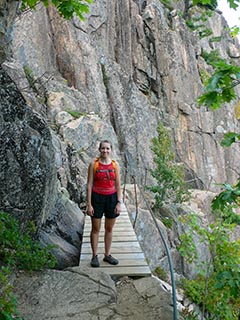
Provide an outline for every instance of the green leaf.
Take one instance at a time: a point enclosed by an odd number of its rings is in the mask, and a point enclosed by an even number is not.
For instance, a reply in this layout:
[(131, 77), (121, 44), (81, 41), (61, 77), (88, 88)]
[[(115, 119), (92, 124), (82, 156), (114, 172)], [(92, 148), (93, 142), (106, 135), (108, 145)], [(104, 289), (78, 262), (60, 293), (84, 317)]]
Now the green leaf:
[(221, 142), (221, 146), (227, 147), (231, 146), (232, 143), (236, 142), (237, 139), (240, 140), (240, 134), (234, 132), (230, 132), (225, 134), (223, 140)]
[(239, 5), (239, 1), (237, 0), (238, 1), (234, 0), (227, 0), (228, 4), (229, 2), (229, 7), (235, 10), (237, 9)]
[[(81, 20), (85, 20), (84, 15), (85, 14), (89, 12), (89, 6), (92, 2), (92, 0), (52, 0), (53, 5), (57, 8), (58, 12), (66, 19), (71, 19), (75, 13)], [(28, 7), (35, 10), (37, 3), (40, 1), (36, 0), (22, 0), (22, 6), (24, 10)], [(39, 2), (42, 2), (47, 8), (48, 4), (48, 0), (42, 0)]]

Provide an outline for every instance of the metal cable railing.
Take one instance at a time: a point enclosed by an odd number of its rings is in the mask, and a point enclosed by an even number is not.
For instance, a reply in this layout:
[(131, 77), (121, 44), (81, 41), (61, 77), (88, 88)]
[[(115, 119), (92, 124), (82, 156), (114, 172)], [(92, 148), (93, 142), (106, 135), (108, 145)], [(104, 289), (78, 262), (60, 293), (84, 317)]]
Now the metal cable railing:
[[(172, 295), (173, 305), (173, 320), (177, 320), (178, 318), (177, 306), (176, 291), (176, 287), (175, 283), (173, 265), (171, 255), (167, 242), (159, 225), (155, 217), (153, 212), (150, 207), (142, 189), (142, 187), (137, 184), (135, 176), (131, 174), (131, 181), (133, 182), (134, 186), (134, 191), (135, 201), (136, 211), (135, 218), (133, 224), (133, 228), (135, 228), (136, 220), (137, 222), (138, 212), (138, 207), (137, 188), (137, 186), (145, 203), (150, 213), (154, 223), (160, 235), (160, 236), (165, 248), (168, 260), (170, 274), (171, 276)], [(128, 171), (128, 163), (126, 155), (125, 158), (125, 165), (123, 193), (123, 201), (125, 197), (126, 184), (126, 180)]]

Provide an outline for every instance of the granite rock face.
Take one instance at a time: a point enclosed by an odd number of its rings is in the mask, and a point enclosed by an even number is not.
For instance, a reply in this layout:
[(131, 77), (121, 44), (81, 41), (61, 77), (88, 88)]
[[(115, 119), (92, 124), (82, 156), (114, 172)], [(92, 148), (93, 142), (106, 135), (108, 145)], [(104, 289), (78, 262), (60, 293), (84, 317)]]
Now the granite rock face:
[(22, 217), (24, 221), (31, 220), (35, 221), (38, 226), (46, 219), (52, 206), (52, 199), (55, 191), (54, 184), (54, 176), (56, 172), (54, 164), (54, 152), (52, 142), (51, 133), (45, 119), (38, 113), (28, 107), (25, 101), (13, 82), (2, 68), (0, 74), (1, 106), (0, 112), (1, 140), (1, 149), (0, 153), (1, 157), (1, 181), (4, 181), (0, 188), (1, 192), (0, 198), (1, 204), (1, 208), (5, 208), (18, 214)]
[(0, 53), (0, 64), (7, 58), (11, 51), (11, 46), (9, 45), (12, 39), (12, 33), (18, 7), (19, 7), (19, 2), (17, 1), (12, 1), (0, 0)]
[[(161, 120), (171, 131), (177, 160), (185, 164), (187, 179), (191, 180), (191, 187), (205, 189), (210, 186), (213, 191), (217, 188), (215, 183), (226, 181), (234, 182), (239, 168), (238, 154), (240, 146), (233, 146), (226, 151), (219, 144), (224, 132), (240, 129), (231, 104), (215, 112), (197, 106), (197, 97), (201, 94), (202, 86), (201, 73), (210, 70), (202, 58), (202, 51), (219, 50), (224, 59), (228, 59), (234, 55), (234, 62), (238, 63), (239, 58), (232, 53), (240, 51), (236, 41), (228, 35), (225, 29), (226, 23), (218, 11), (208, 20), (214, 34), (201, 40), (196, 32), (191, 32), (179, 12), (180, 4), (171, 12), (158, 1), (111, 1), (101, 0), (93, 3), (86, 21), (82, 22), (75, 18), (71, 22), (64, 21), (51, 7), (47, 12), (40, 5), (37, 11), (20, 17), (15, 27), (13, 46), (14, 58), (23, 65), (28, 65), (36, 76), (52, 75), (46, 85), (45, 97), (50, 119), (54, 124), (58, 113), (66, 110), (78, 112), (82, 117), (93, 112), (108, 126), (112, 127), (115, 137), (104, 130), (95, 137), (91, 137), (92, 132), (83, 127), (85, 145), (92, 145), (107, 135), (117, 143), (117, 151), (126, 156), (131, 172), (137, 176), (139, 183), (152, 180), (148, 170), (152, 165), (152, 155), (149, 149), (152, 139), (156, 134), (157, 121)], [(210, 39), (219, 36), (223, 39), (219, 42), (215, 42)], [(60, 124), (61, 132), (67, 124)], [(82, 156), (88, 158), (83, 151)], [(60, 81), (65, 78), (65, 83)], [(91, 148), (91, 152), (97, 151)]]
[[(57, 254), (60, 268), (77, 263), (84, 220), (83, 216), (88, 163), (98, 154), (99, 141), (106, 138), (112, 141), (114, 153), (122, 168), (122, 180), (129, 182), (134, 175), (140, 186), (154, 182), (148, 170), (153, 167), (153, 156), (150, 150), (151, 140), (157, 133), (157, 122), (161, 121), (170, 129), (177, 161), (185, 165), (186, 177), (191, 188), (215, 191), (219, 188), (217, 184), (227, 181), (232, 184), (238, 178), (240, 146), (236, 144), (226, 150), (219, 145), (225, 131), (239, 131), (239, 124), (233, 111), (233, 105), (227, 105), (214, 112), (197, 106), (197, 99), (202, 90), (202, 73), (212, 71), (202, 58), (202, 51), (218, 50), (225, 59), (234, 58), (235, 63), (239, 64), (239, 45), (226, 31), (226, 23), (217, 10), (208, 23), (214, 34), (201, 40), (197, 32), (190, 31), (180, 12), (184, 10), (184, 2), (173, 4), (171, 10), (156, 0), (143, 1), (123, 0), (100, 0), (94, 2), (85, 23), (74, 18), (70, 21), (63, 20), (53, 7), (46, 8), (40, 4), (35, 11), (29, 11), (15, 18), (16, 8), (5, 1), (0, 2), (0, 9), (9, 14), (0, 18), (0, 26), (4, 36), (0, 41), (11, 44), (12, 56), (2, 64), (1, 79), (1, 100), (0, 121), (2, 140), (0, 176), (6, 181), (1, 187), (1, 209), (13, 212), (24, 224), (31, 219), (37, 225), (39, 238), (45, 243), (58, 244)], [(221, 42), (214, 42), (211, 38), (221, 36)], [(15, 20), (14, 33), (10, 31)]]

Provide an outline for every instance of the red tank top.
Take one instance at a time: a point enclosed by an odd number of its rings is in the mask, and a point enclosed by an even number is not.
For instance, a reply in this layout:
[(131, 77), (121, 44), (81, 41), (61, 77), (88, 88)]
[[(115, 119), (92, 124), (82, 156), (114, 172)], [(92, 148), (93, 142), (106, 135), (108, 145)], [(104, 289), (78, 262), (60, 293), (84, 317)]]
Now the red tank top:
[(99, 162), (98, 165), (94, 178), (93, 187), (93, 192), (95, 192), (99, 194), (109, 195), (114, 193), (117, 191), (115, 185), (116, 174), (113, 166), (112, 163), (106, 165)]

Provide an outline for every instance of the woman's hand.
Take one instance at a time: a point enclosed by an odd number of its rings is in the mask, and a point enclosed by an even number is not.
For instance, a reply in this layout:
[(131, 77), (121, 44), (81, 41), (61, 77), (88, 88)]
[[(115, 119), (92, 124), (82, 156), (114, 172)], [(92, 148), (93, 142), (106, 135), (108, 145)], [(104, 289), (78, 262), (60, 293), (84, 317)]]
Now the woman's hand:
[(93, 205), (88, 205), (87, 208), (87, 212), (86, 210), (87, 215), (92, 216), (94, 215), (94, 210), (92, 206)]
[(121, 204), (118, 202), (116, 205), (115, 209), (115, 213), (118, 214), (120, 214), (121, 210)]

